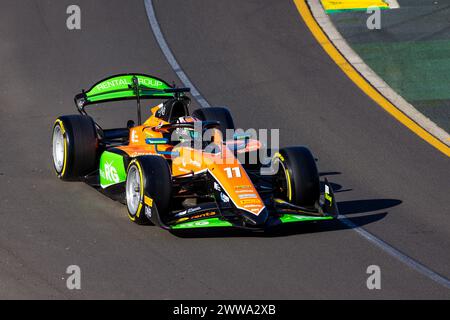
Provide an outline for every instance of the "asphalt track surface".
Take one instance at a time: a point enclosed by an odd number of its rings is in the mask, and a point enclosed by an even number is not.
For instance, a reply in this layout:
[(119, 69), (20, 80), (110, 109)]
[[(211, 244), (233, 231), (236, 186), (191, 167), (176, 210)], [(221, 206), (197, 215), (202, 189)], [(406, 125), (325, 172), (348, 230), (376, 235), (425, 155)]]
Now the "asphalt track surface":
[[(72, 1), (21, 1), (3, 0), (0, 13), (0, 141), (2, 148), (0, 160), (0, 298), (117, 298), (184, 299), (209, 298), (251, 299), (350, 298), (450, 298), (449, 290), (419, 273), (366, 240), (340, 222), (292, 227), (270, 235), (254, 235), (240, 232), (175, 235), (151, 226), (138, 226), (128, 221), (125, 207), (82, 183), (66, 183), (58, 180), (52, 171), (50, 145), (51, 126), (56, 116), (74, 113), (73, 96), (81, 89), (110, 74), (133, 71), (154, 74), (164, 79), (178, 81), (157, 44), (149, 26), (143, 1), (78, 1), (82, 11), (82, 31), (66, 30), (66, 8)], [(183, 69), (210, 104), (230, 106), (238, 125), (245, 128), (280, 128), (282, 145), (306, 144), (314, 151), (321, 173), (336, 185), (340, 210), (353, 222), (446, 278), (450, 278), (450, 223), (448, 193), (450, 189), (449, 159), (397, 122), (360, 91), (339, 69), (318, 45), (301, 19), (292, 1), (155, 1), (155, 10), (166, 40)], [(82, 290), (70, 291), (66, 288), (66, 267), (75, 264), (82, 269)], [(368, 290), (366, 269), (369, 265), (379, 265), (382, 273), (382, 290)], [(125, 124), (128, 116), (124, 108), (114, 106), (102, 113), (101, 120)]]

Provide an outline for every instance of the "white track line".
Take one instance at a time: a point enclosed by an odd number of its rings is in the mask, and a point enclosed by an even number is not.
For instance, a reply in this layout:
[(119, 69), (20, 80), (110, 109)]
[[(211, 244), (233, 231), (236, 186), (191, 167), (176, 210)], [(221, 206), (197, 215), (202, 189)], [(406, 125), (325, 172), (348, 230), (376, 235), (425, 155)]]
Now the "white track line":
[[(339, 215), (339, 221), (357, 233), (365, 239), (385, 252), (418, 272), (450, 290), (450, 280), (430, 269), (424, 265), (396, 249), (384, 241), (360, 227), (356, 225), (344, 215)], [(211, 107), (208, 103), (201, 95), (188, 78), (175, 59), (163, 36), (153, 8), (152, 0), (144, 0), (147, 13), (150, 24), (156, 39), (168, 62), (176, 73), (184, 85), (191, 88), (191, 93), (202, 107)]]
[(183, 84), (185, 86), (191, 88), (191, 94), (201, 106), (205, 108), (210, 106), (208, 102), (203, 97), (199, 92), (194, 85), (189, 79), (176, 60), (165, 39), (162, 33), (154, 11), (153, 4), (151, 0), (144, 0), (145, 7), (150, 24), (155, 37), (162, 51), (168, 62)]
[(384, 241), (377, 237), (360, 227), (356, 225), (349, 219), (343, 215), (339, 215), (338, 220), (356, 232), (361, 236), (382, 250), (418, 272), (434, 281), (439, 284), (450, 290), (450, 280), (439, 274), (417, 261), (393, 247)]

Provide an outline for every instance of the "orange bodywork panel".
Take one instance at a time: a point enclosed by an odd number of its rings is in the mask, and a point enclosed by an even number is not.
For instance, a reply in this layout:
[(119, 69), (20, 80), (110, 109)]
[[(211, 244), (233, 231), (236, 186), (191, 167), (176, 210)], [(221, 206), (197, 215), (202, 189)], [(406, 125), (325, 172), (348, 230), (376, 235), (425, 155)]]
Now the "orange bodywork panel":
[(176, 148), (173, 150), (180, 154), (172, 160), (172, 174), (175, 176), (183, 176), (205, 172), (209, 172), (215, 179), (222, 189), (234, 204), (238, 208), (252, 213), (258, 215), (264, 209), (264, 205), (252, 182), (243, 168), (232, 152), (224, 143), (221, 147), (221, 152), (213, 154), (186, 147)]
[[(146, 143), (146, 139), (151, 138), (163, 138), (163, 133), (156, 130), (160, 126), (168, 123), (152, 115), (143, 125), (134, 127), (130, 129), (129, 142), (128, 146), (120, 146), (116, 148), (125, 152), (131, 157), (135, 157), (143, 155), (158, 155), (158, 151), (172, 151), (172, 155), (160, 155), (172, 161), (171, 168), (173, 177), (182, 177), (207, 172), (212, 175), (222, 190), (229, 199), (237, 208), (251, 213), (258, 216), (264, 208), (264, 204), (252, 182), (234, 154), (230, 149), (231, 145), (237, 143), (243, 143), (238, 141), (219, 142), (217, 138), (213, 138), (219, 149), (216, 153), (211, 153), (185, 146), (180, 147), (167, 144), (161, 144), (155, 145)], [(249, 140), (244, 148), (239, 149), (237, 152), (244, 152), (253, 151), (259, 149), (261, 145), (259, 141), (255, 140)], [(152, 108), (153, 115), (160, 106)]]

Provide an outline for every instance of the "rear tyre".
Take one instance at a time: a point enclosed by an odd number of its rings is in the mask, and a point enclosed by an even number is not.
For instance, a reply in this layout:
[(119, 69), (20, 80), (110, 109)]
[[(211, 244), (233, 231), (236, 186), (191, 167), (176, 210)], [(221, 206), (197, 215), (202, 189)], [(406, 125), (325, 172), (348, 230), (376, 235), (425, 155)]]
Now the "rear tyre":
[(308, 207), (313, 207), (319, 199), (320, 195), (320, 185), (318, 172), (314, 158), (309, 149), (305, 147), (298, 146), (296, 147), (290, 147), (282, 149), (274, 155), (272, 160), (275, 167), (278, 165), (278, 170), (275, 176), (275, 197), (282, 199), (296, 205)]
[(132, 160), (128, 167), (126, 183), (126, 200), (129, 218), (134, 222), (140, 224), (147, 224), (152, 221), (155, 224), (159, 224), (158, 215), (163, 221), (170, 214), (170, 204), (172, 193), (172, 181), (170, 169), (167, 160), (159, 156), (141, 156)]
[(217, 121), (221, 123), (219, 128), (222, 133), (224, 140), (226, 137), (226, 129), (235, 129), (234, 121), (230, 112), (227, 108), (221, 107), (210, 107), (208, 108), (203, 108), (195, 110), (192, 114), (192, 116), (197, 118), (203, 121)]
[(69, 115), (59, 117), (55, 122), (53, 127), (52, 142), (52, 147), (53, 163), (55, 171), (58, 177), (63, 180), (79, 180), (96, 169), (98, 140), (94, 121), (91, 117), (84, 115)]

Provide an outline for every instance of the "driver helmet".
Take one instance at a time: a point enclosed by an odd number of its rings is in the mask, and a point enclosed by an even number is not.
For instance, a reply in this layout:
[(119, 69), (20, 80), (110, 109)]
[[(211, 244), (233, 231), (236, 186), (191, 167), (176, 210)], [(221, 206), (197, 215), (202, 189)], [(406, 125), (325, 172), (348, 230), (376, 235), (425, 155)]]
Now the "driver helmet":
[[(196, 131), (193, 127), (189, 127), (191, 128), (177, 128), (174, 132), (176, 135), (177, 140), (178, 140), (183, 143), (184, 142), (192, 141), (197, 139), (201, 136), (201, 132)], [(195, 117), (189, 116), (182, 116), (184, 117), (180, 117), (174, 122), (177, 123), (190, 123), (201, 122), (201, 120)]]

